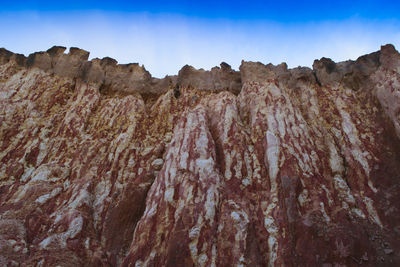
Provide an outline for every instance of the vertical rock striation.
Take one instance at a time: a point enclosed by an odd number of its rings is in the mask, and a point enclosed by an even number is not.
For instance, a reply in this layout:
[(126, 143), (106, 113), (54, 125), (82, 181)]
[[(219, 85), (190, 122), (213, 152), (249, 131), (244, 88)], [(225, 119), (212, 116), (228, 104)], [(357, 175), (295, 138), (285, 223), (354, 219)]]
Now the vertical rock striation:
[(209, 71), (186, 66), (176, 75), (157, 80), (139, 64), (121, 65), (111, 58), (88, 60), (89, 52), (80, 49), (57, 47), (25, 57), (0, 48), (0, 264), (7, 266), (326, 266), (399, 266), (400, 259), (400, 55), (392, 45), (386, 45), (376, 52), (351, 61), (336, 63), (327, 58), (316, 60), (312, 69), (302, 67), (290, 69), (283, 63), (277, 66), (243, 61), (239, 71), (235, 71), (225, 62)]

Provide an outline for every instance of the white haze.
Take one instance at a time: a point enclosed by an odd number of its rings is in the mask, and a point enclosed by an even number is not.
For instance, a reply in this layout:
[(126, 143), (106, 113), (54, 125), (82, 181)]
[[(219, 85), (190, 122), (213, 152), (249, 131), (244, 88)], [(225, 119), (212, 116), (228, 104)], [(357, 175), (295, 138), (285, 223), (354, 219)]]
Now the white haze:
[(139, 62), (155, 77), (177, 74), (181, 67), (186, 64), (199, 68), (209, 69), (225, 61), (235, 69), (240, 66), (241, 60), (278, 64), (285, 61), (289, 67), (306, 66), (310, 67), (315, 59), (325, 56), (337, 61), (355, 59), (361, 55), (378, 50), (382, 44), (391, 43), (398, 49), (400, 45), (400, 21), (379, 21), (367, 20), (355, 17), (344, 21), (334, 21), (299, 23), (280, 23), (269, 21), (235, 21), (220, 19), (200, 19), (168, 14), (105, 13), (92, 11), (88, 13), (79, 12), (69, 13), (48, 13), (26, 12), (0, 13), (0, 31), (1, 37), (0, 46), (17, 53), (29, 54), (33, 52), (46, 50), (55, 44), (68, 47), (75, 46), (90, 51), (90, 58), (107, 56), (117, 59), (119, 63)]

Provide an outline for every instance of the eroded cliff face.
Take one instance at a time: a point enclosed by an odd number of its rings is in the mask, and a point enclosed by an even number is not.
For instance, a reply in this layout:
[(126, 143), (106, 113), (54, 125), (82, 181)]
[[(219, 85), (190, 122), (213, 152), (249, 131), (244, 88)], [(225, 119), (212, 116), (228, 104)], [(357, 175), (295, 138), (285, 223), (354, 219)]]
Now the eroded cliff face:
[(400, 55), (390, 44), (378, 51), (353, 61), (337, 63), (325, 58), (315, 61), (313, 68), (287, 69), (286, 63), (276, 66), (244, 61), (237, 72), (225, 63), (206, 72), (186, 65), (177, 75), (156, 80), (139, 64), (119, 65), (111, 58), (87, 60), (90, 53), (73, 47), (64, 55), (65, 48), (57, 47), (25, 57), (2, 49), (0, 55), (0, 265), (50, 266), (318, 266), (366, 265), (399, 266), (400, 257)]

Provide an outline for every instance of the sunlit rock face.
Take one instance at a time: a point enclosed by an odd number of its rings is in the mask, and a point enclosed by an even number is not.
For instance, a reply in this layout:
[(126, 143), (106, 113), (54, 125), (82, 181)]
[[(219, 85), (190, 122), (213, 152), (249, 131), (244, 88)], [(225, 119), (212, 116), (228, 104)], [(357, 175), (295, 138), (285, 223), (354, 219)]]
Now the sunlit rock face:
[(303, 68), (288, 69), (284, 63), (277, 66), (243, 61), (239, 72), (224, 63), (208, 72), (185, 65), (178, 75), (157, 79), (138, 64), (119, 65), (111, 58), (87, 60), (90, 53), (74, 47), (66, 55), (64, 47), (54, 47), (45, 52), (35, 53), (27, 57), (0, 48), (0, 266), (331, 266), (400, 266), (400, 56), (393, 46), (387, 44), (379, 51), (352, 61), (336, 63), (326, 58), (314, 61), (313, 69)]

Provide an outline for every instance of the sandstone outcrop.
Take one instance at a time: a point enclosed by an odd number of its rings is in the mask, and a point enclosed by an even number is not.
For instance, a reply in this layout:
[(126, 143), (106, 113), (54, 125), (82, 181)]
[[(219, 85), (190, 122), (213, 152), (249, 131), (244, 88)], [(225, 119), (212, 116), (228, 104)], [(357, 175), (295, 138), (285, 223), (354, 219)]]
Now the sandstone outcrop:
[(336, 63), (327, 58), (316, 60), (312, 69), (303, 67), (289, 69), (285, 63), (277, 65), (243, 61), (238, 72), (225, 63), (208, 71), (185, 65), (178, 75), (156, 79), (140, 64), (120, 64), (110, 58), (88, 60), (89, 52), (76, 48), (54, 47), (46, 51), (24, 56), (0, 48), (0, 265), (9, 266), (364, 266), (400, 266), (400, 55), (392, 45), (385, 45), (378, 51), (351, 61)]

